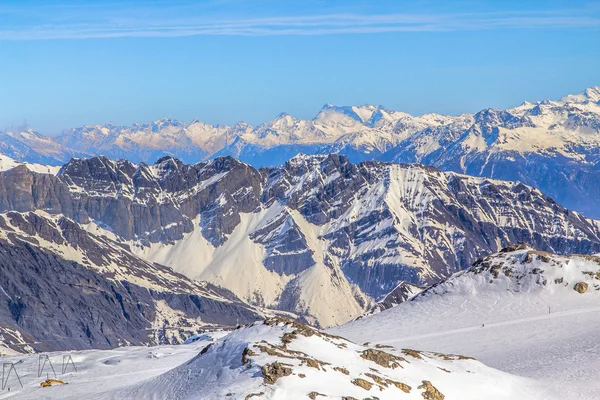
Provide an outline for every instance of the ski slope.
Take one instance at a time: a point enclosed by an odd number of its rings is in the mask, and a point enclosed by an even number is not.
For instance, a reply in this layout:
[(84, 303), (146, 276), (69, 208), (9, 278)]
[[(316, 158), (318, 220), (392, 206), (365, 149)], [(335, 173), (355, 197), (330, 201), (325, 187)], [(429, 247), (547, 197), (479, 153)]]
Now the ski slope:
[[(526, 399), (537, 400), (547, 399), (544, 389), (531, 379), (514, 376), (488, 367), (468, 357), (390, 348), (366, 344), (359, 345), (284, 318), (271, 318), (234, 331), (213, 341), (203, 336), (196, 342), (186, 345), (145, 348), (130, 347), (106, 351), (71, 352), (78, 370), (56, 375), (69, 384), (40, 388), (40, 382), (54, 375), (48, 366), (38, 379), (38, 356), (6, 358), (16, 363), (25, 388), (20, 390), (14, 375), (9, 380), (11, 391), (1, 393), (0, 399), (145, 399), (168, 400), (217, 399), (246, 400), (252, 398), (264, 400), (286, 400), (323, 398), (334, 399), (441, 399), (477, 400), (483, 397), (490, 400)], [(58, 373), (62, 354), (49, 354)]]
[[(401, 347), (418, 348), (429, 351), (467, 354), (494, 368), (517, 375), (538, 379), (549, 387), (556, 399), (600, 399), (600, 383), (597, 378), (600, 367), (600, 344), (598, 340), (600, 329), (600, 307), (592, 307), (584, 309), (574, 310), (497, 322), (450, 330), (436, 330), (433, 325), (430, 333), (413, 334), (400, 326), (392, 332), (387, 331), (387, 326), (365, 335), (345, 327), (333, 331), (359, 341), (365, 337), (373, 337), (375, 342)], [(376, 332), (387, 332), (380, 335)]]
[[(552, 399), (600, 399), (600, 383), (597, 378), (600, 367), (600, 281), (597, 274), (600, 267), (598, 260), (588, 257), (567, 257), (551, 256), (526, 249), (510, 253), (494, 255), (472, 270), (459, 273), (409, 301), (386, 311), (331, 329), (332, 333), (341, 335), (355, 341), (371, 340), (375, 343), (433, 351), (467, 354), (476, 358), (485, 364), (503, 371), (536, 379), (552, 393)], [(580, 282), (588, 282), (588, 290), (584, 293), (575, 292), (574, 285)], [(514, 269), (510, 276), (505, 276), (503, 268)], [(494, 278), (494, 268), (498, 275)]]
[[(187, 361), (194, 356), (204, 347), (212, 341), (208, 338), (184, 345), (147, 347), (124, 347), (111, 350), (94, 350), (48, 353), (55, 375), (48, 363), (44, 368), (42, 376), (38, 378), (38, 354), (30, 355), (7, 356), (2, 358), (3, 362), (13, 362), (24, 387), (22, 390), (13, 371), (7, 379), (7, 386), (0, 394), (0, 399), (30, 400), (53, 399), (77, 400), (84, 399), (100, 399), (105, 393), (110, 393), (161, 374)], [(57, 385), (50, 387), (40, 387), (40, 383), (55, 376), (59, 379), (65, 381), (68, 385)], [(76, 369), (75, 372), (69, 363), (66, 373), (62, 375), (62, 355), (71, 355)], [(215, 339), (223, 336), (226, 332), (216, 332), (209, 335)]]

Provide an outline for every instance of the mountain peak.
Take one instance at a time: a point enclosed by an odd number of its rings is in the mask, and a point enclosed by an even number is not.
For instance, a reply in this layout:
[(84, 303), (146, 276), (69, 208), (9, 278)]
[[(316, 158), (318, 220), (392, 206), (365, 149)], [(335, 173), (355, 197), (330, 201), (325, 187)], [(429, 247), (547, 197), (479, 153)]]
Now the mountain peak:
[(180, 124), (182, 123), (177, 120), (170, 118), (161, 118), (158, 120), (154, 121), (153, 125), (159, 126), (163, 127), (162, 126), (170, 125), (177, 126), (182, 125)]
[(594, 102), (600, 101), (600, 86), (594, 86), (584, 90), (583, 94), (591, 101)]
[(571, 102), (574, 103), (578, 103), (591, 102), (595, 103), (600, 101), (600, 86), (592, 86), (577, 94), (570, 94), (562, 98), (561, 101), (567, 103)]
[(292, 117), (289, 113), (285, 112), (280, 112), (280, 113), (276, 115), (275, 119), (277, 120), (278, 119), (282, 119), (288, 117)]

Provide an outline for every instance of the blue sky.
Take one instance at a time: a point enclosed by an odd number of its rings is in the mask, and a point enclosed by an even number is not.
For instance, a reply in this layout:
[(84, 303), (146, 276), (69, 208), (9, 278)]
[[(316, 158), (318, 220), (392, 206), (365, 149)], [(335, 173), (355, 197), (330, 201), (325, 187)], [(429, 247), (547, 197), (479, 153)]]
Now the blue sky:
[(509, 107), (526, 100), (557, 98), (600, 83), (600, 3), (592, 1), (354, 1), (257, 1), (235, 0), (190, 1), (17, 1), (0, 1), (0, 129), (16, 128), (24, 123), (44, 133), (55, 134), (64, 128), (112, 121), (119, 124), (153, 121), (164, 116), (189, 121), (195, 118), (214, 124), (232, 124), (241, 120), (257, 125), (284, 111), (301, 118), (312, 118), (326, 102), (342, 105), (372, 103), (416, 114), (432, 111), (453, 114), (476, 111), (486, 107)]

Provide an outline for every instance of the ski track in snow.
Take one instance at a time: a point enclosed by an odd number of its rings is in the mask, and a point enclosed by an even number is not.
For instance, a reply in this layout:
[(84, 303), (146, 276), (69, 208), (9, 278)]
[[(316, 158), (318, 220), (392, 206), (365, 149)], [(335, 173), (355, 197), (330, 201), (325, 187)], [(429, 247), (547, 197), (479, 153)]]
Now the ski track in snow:
[(583, 309), (564, 311), (531, 317), (524, 318), (520, 318), (504, 321), (485, 324), (463, 328), (444, 331), (421, 335), (404, 337), (400, 339), (385, 341), (389, 344), (399, 342), (403, 342), (409, 340), (414, 340), (446, 335), (466, 332), (470, 332), (484, 328), (490, 328), (509, 325), (518, 324), (524, 322), (529, 322), (562, 317), (568, 315), (584, 314), (587, 313), (600, 312), (600, 307), (591, 307)]
[(600, 329), (600, 306), (585, 309), (566, 311), (553, 314), (518, 319), (453, 330), (386, 340), (378, 340), (379, 343), (424, 350), (467, 354), (476, 358), (485, 364), (503, 371), (540, 380), (552, 387), (557, 399), (567, 400), (574, 399), (600, 399), (600, 383), (598, 379), (600, 368), (600, 342), (598, 341)]
[[(523, 257), (523, 253), (490, 256), (487, 262), (505, 268), (494, 280), (487, 269), (461, 272), (436, 287), (409, 301), (390, 309), (329, 330), (333, 334), (342, 336), (359, 343), (367, 341), (403, 348), (471, 356), (489, 366), (508, 373), (535, 379), (554, 394), (552, 399), (569, 400), (600, 400), (600, 297), (598, 279), (590, 276), (600, 271), (597, 261), (576, 257), (544, 256), (525, 264), (513, 263)], [(581, 295), (573, 289), (574, 283), (588, 281), (590, 289)], [(503, 274), (506, 269), (513, 270), (508, 277)], [(542, 261), (543, 257), (548, 257), (550, 262)]]
[(556, 400), (600, 400), (600, 383), (598, 379), (600, 368), (600, 307), (590, 307), (584, 309), (572, 310), (505, 321), (486, 323), (484, 327), (480, 325), (416, 335), (403, 336), (401, 332), (407, 332), (411, 329), (394, 329), (384, 324), (370, 332), (362, 332), (335, 330), (335, 334), (341, 334), (353, 340), (371, 340), (375, 343), (391, 345), (397, 348), (407, 348), (472, 356), (489, 366), (513, 374), (536, 379), (551, 388)]

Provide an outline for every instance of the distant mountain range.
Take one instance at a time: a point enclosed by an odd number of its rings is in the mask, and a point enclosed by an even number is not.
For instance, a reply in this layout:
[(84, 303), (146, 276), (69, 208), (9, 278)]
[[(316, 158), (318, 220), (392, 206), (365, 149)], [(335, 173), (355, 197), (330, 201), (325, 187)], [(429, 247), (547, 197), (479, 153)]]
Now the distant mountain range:
[(424, 163), (445, 170), (501, 179), (519, 181), (538, 188), (566, 206), (592, 217), (600, 218), (600, 156), (600, 87), (592, 87), (577, 95), (569, 95), (557, 101), (526, 102), (519, 106), (505, 110), (485, 109), (473, 115), (448, 116), (435, 114), (417, 116), (372, 105), (338, 107), (327, 103), (313, 120), (300, 120), (284, 113), (270, 121), (255, 127), (242, 123), (231, 126), (213, 126), (196, 120), (187, 123), (165, 118), (153, 123), (118, 126), (113, 124), (86, 126), (68, 130), (56, 137), (44, 136), (32, 130), (0, 133), (0, 152), (18, 161), (56, 165), (68, 162), (71, 158), (103, 155), (115, 159), (127, 159), (132, 162), (152, 163), (164, 156), (173, 156), (188, 164), (220, 156), (231, 155), (256, 167), (280, 165), (299, 153), (314, 154), (336, 153), (345, 155), (353, 162), (368, 160)]

